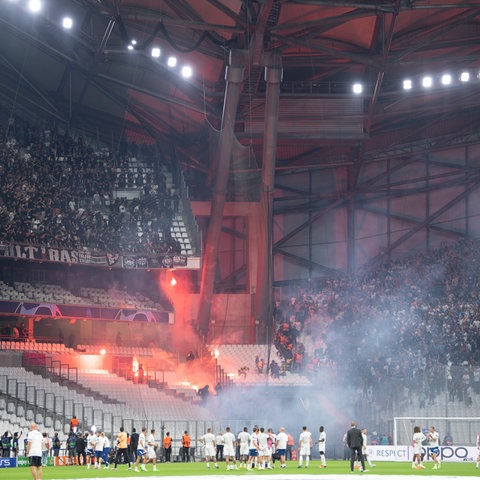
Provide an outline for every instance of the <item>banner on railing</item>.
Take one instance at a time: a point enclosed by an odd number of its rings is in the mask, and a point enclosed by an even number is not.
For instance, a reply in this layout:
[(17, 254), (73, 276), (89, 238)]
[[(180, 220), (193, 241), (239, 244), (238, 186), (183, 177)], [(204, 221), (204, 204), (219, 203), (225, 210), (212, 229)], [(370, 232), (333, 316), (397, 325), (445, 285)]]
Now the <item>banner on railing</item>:
[(69, 305), (53, 303), (25, 302), (0, 300), (0, 314), (13, 314), (33, 316), (41, 316), (61, 318), (63, 317), (72, 318), (124, 321), (129, 322), (134, 321), (150, 323), (174, 323), (174, 313), (166, 311), (132, 308), (121, 308), (105, 307), (82, 305)]
[(95, 253), (88, 250), (75, 250), (17, 244), (0, 244), (0, 257), (4, 257), (34, 261), (63, 263), (68, 264), (77, 264), (95, 266), (101, 266), (130, 269), (147, 269), (180, 268), (198, 269), (199, 265), (198, 258), (185, 255), (169, 253), (167, 254), (154, 254), (144, 255), (138, 254), (126, 255), (122, 255), (111, 253)]
[(9, 468), (16, 467), (17, 465), (17, 459), (14, 457), (2, 457), (4, 458), (0, 458), (0, 468)]
[[(407, 446), (379, 445), (377, 446), (368, 446), (367, 451), (369, 458), (374, 461), (411, 461), (413, 457), (413, 446)], [(473, 446), (440, 446), (440, 461), (445, 462), (472, 462), (476, 460), (478, 453), (478, 448)], [(424, 461), (429, 462), (433, 461), (430, 456), (428, 447), (423, 447), (422, 451), (425, 454)]]

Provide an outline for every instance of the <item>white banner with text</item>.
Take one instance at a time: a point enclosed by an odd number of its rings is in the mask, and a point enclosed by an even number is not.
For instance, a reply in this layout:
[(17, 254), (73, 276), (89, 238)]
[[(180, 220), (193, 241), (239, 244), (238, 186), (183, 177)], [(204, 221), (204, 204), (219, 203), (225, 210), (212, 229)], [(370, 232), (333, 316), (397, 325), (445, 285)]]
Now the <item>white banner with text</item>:
[[(411, 461), (413, 457), (413, 446), (403, 446), (383, 445), (373, 446), (371, 445), (367, 447), (367, 452), (371, 461)], [(476, 446), (440, 446), (440, 461), (445, 462), (475, 462), (479, 451)], [(424, 462), (432, 461), (432, 460), (428, 447), (422, 447), (422, 452), (424, 455)]]

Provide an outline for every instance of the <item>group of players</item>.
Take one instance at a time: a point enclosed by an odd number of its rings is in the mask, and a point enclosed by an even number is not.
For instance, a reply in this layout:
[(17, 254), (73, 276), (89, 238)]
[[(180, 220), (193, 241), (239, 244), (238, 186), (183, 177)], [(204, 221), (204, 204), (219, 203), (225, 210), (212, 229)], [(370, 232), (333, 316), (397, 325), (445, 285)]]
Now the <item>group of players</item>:
[[(223, 453), (227, 470), (236, 470), (240, 468), (264, 470), (273, 468), (274, 460), (280, 460), (280, 468), (286, 468), (286, 455), (289, 438), (284, 427), (281, 427), (278, 434), (273, 433), (273, 429), (255, 426), (250, 434), (246, 426), (237, 436), (227, 427), (225, 433), (221, 434), (223, 445)], [(142, 470), (146, 471), (146, 465), (151, 459), (154, 464), (153, 470), (156, 470), (156, 459), (154, 429), (147, 439), (145, 427), (140, 435), (135, 466), (135, 471), (139, 471), (138, 467), (139, 463)], [(206, 433), (198, 439), (200, 444), (204, 446), (206, 467), (211, 468), (210, 462), (214, 462), (214, 468), (219, 468), (216, 448), (218, 439), (209, 427)], [(299, 438), (299, 459), (298, 468), (302, 468), (304, 462), (307, 469), (309, 465), (313, 443), (311, 431), (310, 433), (305, 425)], [(325, 448), (326, 444), (326, 434), (323, 425), (321, 428), (318, 442), (321, 461), (321, 468), (326, 468)], [(118, 449), (115, 464), (115, 468), (122, 453), (121, 440), (122, 431), (117, 438)], [(237, 463), (236, 454), (237, 441), (239, 446), (239, 460)], [(128, 468), (131, 468), (130, 462)]]
[(434, 464), (433, 469), (440, 469), (441, 465), (439, 458), (440, 451), (439, 446), (440, 434), (436, 431), (434, 426), (430, 426), (429, 430), (426, 435), (421, 430), (420, 426), (415, 426), (412, 440), (413, 448), (413, 453), (412, 468), (424, 469), (423, 460), (424, 454), (422, 448), (423, 441), (427, 441), (430, 455), (432, 457)]

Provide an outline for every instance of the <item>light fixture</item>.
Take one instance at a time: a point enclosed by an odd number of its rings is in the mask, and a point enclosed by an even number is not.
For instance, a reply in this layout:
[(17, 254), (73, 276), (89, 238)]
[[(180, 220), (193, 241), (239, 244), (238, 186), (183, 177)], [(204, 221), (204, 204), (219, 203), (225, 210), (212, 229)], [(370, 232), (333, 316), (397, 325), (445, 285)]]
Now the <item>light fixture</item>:
[(191, 67), (189, 66), (185, 66), (181, 68), (181, 73), (184, 78), (189, 78), (193, 75), (193, 71)]
[(28, 5), (29, 10), (34, 13), (38, 13), (42, 8), (42, 4), (40, 0), (29, 0)]
[(154, 58), (159, 58), (161, 53), (160, 48), (156, 47), (153, 47), (151, 51), (151, 56)]
[(450, 85), (452, 82), (452, 76), (449, 74), (443, 74), (441, 77), (441, 81), (442, 85)]
[(138, 42), (134, 39), (131, 40), (131, 45), (135, 46), (137, 43)]
[(73, 19), (70, 17), (64, 17), (62, 21), (62, 24), (63, 28), (67, 29), (71, 29), (73, 26)]
[(130, 44), (127, 46), (128, 50), (132, 51), (134, 49), (133, 45)]
[(363, 88), (362, 84), (358, 83), (354, 83), (356, 84), (353, 84), (352, 90), (354, 94), (361, 94), (363, 92)]
[(460, 81), (463, 82), (468, 82), (470, 79), (470, 73), (466, 71), (462, 71), (460, 75)]
[(176, 66), (177, 62), (177, 58), (172, 56), (170, 56), (167, 61), (167, 63), (168, 67), (173, 68)]
[(410, 79), (405, 79), (403, 82), (403, 89), (406, 90), (411, 90), (413, 86), (412, 80)]
[(424, 88), (428, 88), (432, 87), (433, 83), (433, 80), (431, 76), (425, 76), (422, 80), (422, 85)]

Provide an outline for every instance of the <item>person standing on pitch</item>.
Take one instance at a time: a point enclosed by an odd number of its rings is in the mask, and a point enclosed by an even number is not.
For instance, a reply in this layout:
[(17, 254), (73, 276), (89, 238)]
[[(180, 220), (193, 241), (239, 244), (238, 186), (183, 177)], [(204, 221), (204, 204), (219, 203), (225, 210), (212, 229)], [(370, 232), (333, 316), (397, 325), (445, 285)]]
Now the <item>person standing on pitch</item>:
[(277, 434), (276, 441), (276, 450), (280, 457), (281, 465), (281, 469), (286, 468), (286, 451), (288, 439), (288, 436), (286, 432), (284, 427), (281, 427), (279, 433)]
[(242, 432), (238, 433), (238, 439), (240, 446), (239, 450), (240, 458), (240, 467), (246, 468), (249, 454), (249, 449), (250, 435), (248, 431), (247, 427), (244, 427)]
[(375, 467), (376, 465), (371, 462), (367, 449), (367, 433), (368, 433), (366, 428), (363, 428), (362, 431), (363, 444), (362, 445), (362, 452), (364, 460), (365, 461), (367, 461), (369, 466), (371, 467)]
[(42, 442), (43, 438), (42, 434), (38, 431), (38, 427), (35, 423), (31, 423), (31, 427), (26, 439), (27, 441), (26, 455), (29, 460), (29, 464), (33, 479), (36, 480), (42, 480)]
[(440, 453), (439, 446), (439, 433), (436, 431), (434, 426), (431, 426), (427, 435), (427, 440), (429, 444), (429, 452), (434, 462), (433, 469), (440, 469), (441, 465), (438, 457)]
[(147, 451), (148, 457), (147, 463), (149, 462), (148, 461), (152, 461), (153, 467), (153, 471), (157, 471), (157, 455), (156, 450), (158, 446), (158, 442), (155, 439), (155, 429), (151, 429), (151, 431), (147, 439)]
[(427, 437), (421, 432), (420, 426), (414, 426), (413, 437), (412, 441), (413, 445), (413, 453), (412, 468), (423, 469), (425, 468), (422, 463), (422, 445), (423, 441), (425, 441)]
[(124, 461), (128, 462), (128, 470), (131, 470), (131, 463), (130, 456), (128, 451), (127, 434), (124, 430), (124, 427), (120, 427), (120, 432), (117, 436), (117, 452), (116, 452), (114, 468), (116, 470), (119, 459), (123, 456)]
[(299, 457), (298, 455), (299, 461), (298, 468), (302, 468), (303, 458), (305, 456), (305, 468), (308, 468), (309, 464), (311, 446), (312, 442), (312, 437), (311, 432), (309, 432), (306, 426), (303, 426), (302, 431), (299, 438)]
[(215, 460), (216, 446), (215, 436), (212, 432), (212, 428), (208, 428), (207, 433), (202, 436), (198, 441), (203, 444), (205, 448), (205, 459), (206, 467), (210, 469), (210, 459), (213, 459), (215, 463), (214, 464), (215, 468), (219, 469), (216, 459)]
[(147, 461), (148, 457), (146, 449), (146, 436), (147, 428), (143, 427), (141, 432), (139, 436), (139, 441), (137, 449), (137, 457), (134, 466), (134, 471), (139, 473), (138, 466), (141, 460), (142, 461), (141, 468), (143, 471), (147, 471), (146, 466)]
[(188, 463), (190, 460), (190, 453), (191, 439), (188, 433), (188, 431), (184, 431), (184, 433), (182, 437), (182, 461)]
[(320, 468), (325, 468), (327, 467), (326, 462), (325, 451), (326, 453), (326, 433), (324, 427), (325, 426), (320, 426), (319, 431), (319, 439), (316, 443), (318, 444), (319, 451), (321, 463)]
[(165, 456), (165, 462), (170, 464), (171, 460), (172, 448), (172, 439), (170, 435), (170, 432), (166, 432), (166, 434), (164, 438), (163, 439), (164, 452)]
[(363, 439), (361, 430), (357, 428), (356, 424), (353, 420), (351, 423), (351, 428), (347, 432), (346, 440), (347, 444), (350, 449), (350, 468), (351, 472), (354, 472), (354, 464), (356, 455), (360, 458), (361, 464), (361, 471), (364, 472), (366, 471), (362, 451)]
[[(236, 461), (235, 456), (235, 444), (236, 440), (235, 436), (231, 431), (230, 427), (226, 427), (226, 431), (223, 435), (224, 445), (224, 452), (226, 464), (226, 469), (229, 470), (237, 469)], [(230, 461), (232, 461), (232, 465), (230, 465)]]

